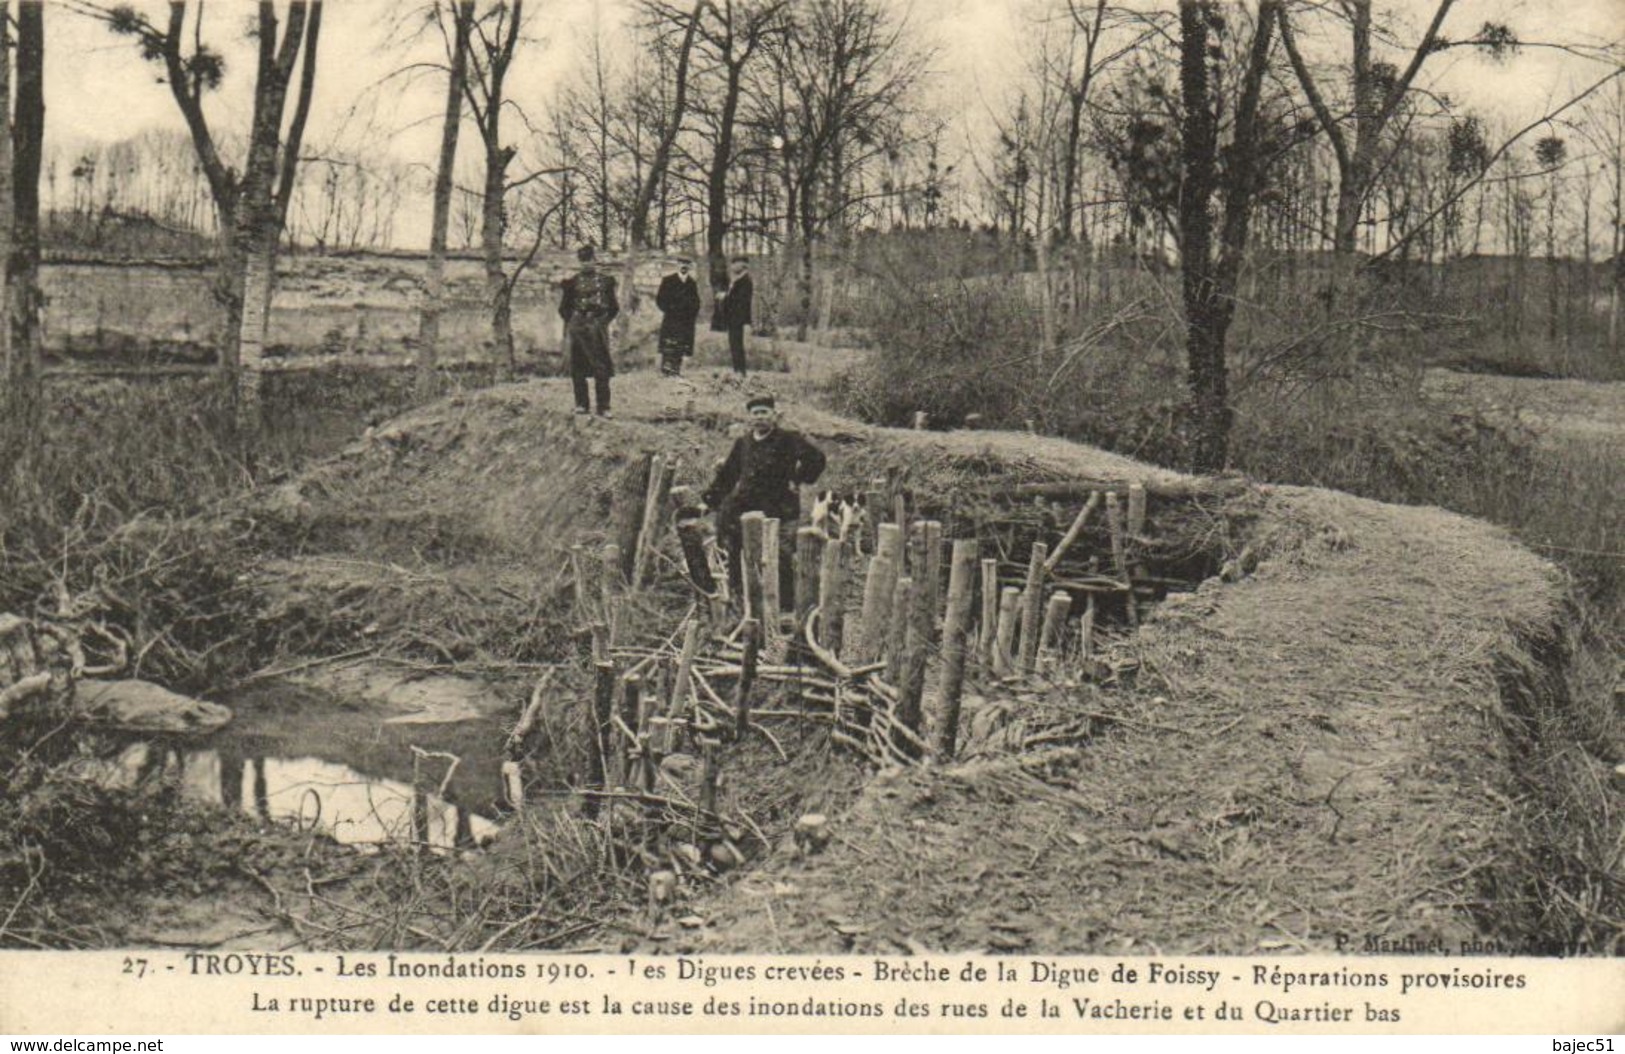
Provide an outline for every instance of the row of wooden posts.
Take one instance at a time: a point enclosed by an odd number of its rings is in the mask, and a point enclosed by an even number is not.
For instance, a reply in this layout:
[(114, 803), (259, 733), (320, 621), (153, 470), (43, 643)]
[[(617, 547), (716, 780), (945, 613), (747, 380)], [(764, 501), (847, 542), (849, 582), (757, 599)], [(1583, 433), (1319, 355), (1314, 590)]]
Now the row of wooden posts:
[[(881, 764), (955, 757), (967, 667), (977, 666), (992, 681), (1032, 677), (1060, 663), (1075, 590), (1086, 595), (1073, 656), (1087, 664), (1095, 652), (1097, 593), (1120, 593), (1133, 622), (1136, 545), (1145, 525), (1146, 493), (1138, 484), (1093, 491), (1053, 550), (1044, 540), (1034, 541), (1020, 585), (1001, 584), (999, 560), (983, 557), (976, 538), (952, 540), (944, 586), (942, 523), (909, 519), (901, 497), (891, 504), (895, 517), (866, 531), (858, 505), (840, 504), (796, 530), (793, 546), (780, 546), (781, 522), (757, 512), (742, 517), (743, 557), (739, 620), (731, 623), (725, 576), (716, 574), (701, 522), (682, 519), (676, 524), (684, 570), (696, 601), (694, 612), (662, 647), (642, 648), (619, 643), (616, 631), (627, 590), (649, 583), (669, 508), (682, 500), (672, 484), (676, 462), (657, 457), (651, 469), (629, 577), (621, 545), (611, 542), (598, 551), (597, 576), (585, 548), (572, 549), (577, 611), (591, 627), (595, 668), (589, 795), (634, 796), (651, 808), (673, 803), (657, 793), (659, 767), (675, 752), (698, 754), (700, 769), (699, 817), (715, 817), (719, 745), (757, 731), (783, 752), (761, 719), (786, 716), (827, 723), (832, 738)], [(1067, 589), (1051, 588), (1057, 568), (1103, 505), (1111, 544), (1111, 574), (1067, 579)], [(791, 705), (783, 710), (753, 709), (753, 694), (763, 681), (783, 685)], [(786, 553), (793, 562), (791, 596), (781, 595), (779, 565)], [(926, 699), (928, 665), (937, 656), (934, 690)], [(863, 573), (860, 603), (849, 604), (859, 568)]]

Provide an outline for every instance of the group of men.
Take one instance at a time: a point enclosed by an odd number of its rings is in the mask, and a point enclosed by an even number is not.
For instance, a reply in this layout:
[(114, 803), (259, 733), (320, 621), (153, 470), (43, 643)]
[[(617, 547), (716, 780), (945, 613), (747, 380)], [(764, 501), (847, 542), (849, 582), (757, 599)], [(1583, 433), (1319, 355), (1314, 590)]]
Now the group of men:
[[(737, 597), (742, 583), (742, 515), (757, 510), (781, 521), (780, 595), (792, 597), (793, 567), (790, 556), (801, 506), (799, 487), (817, 482), (825, 467), (825, 455), (800, 433), (781, 427), (775, 398), (765, 393), (747, 398), (748, 430), (736, 440), (700, 500), (716, 512), (718, 537), (728, 556), (729, 581)], [(564, 321), (576, 414), (610, 417), (610, 383), (614, 370), (608, 327), (620, 311), (615, 279), (599, 270), (593, 248), (589, 245), (578, 252), (579, 270), (563, 281), (559, 312)], [(690, 258), (676, 258), (659, 286), (655, 302), (663, 317), (657, 341), (662, 375), (680, 378), (683, 359), (692, 356), (701, 301)], [(753, 322), (753, 289), (746, 258), (732, 259), (727, 287), (717, 292), (711, 327), (727, 333), (732, 371), (742, 378), (747, 372), (744, 329)]]
[[(587, 415), (595, 410), (600, 417), (611, 417), (611, 379), (615, 372), (608, 327), (620, 312), (616, 279), (598, 268), (595, 250), (589, 245), (578, 250), (579, 271), (563, 280), (558, 312), (564, 323), (566, 344), (577, 415)], [(676, 258), (656, 293), (656, 305), (663, 315), (657, 342), (662, 375), (680, 378), (683, 359), (693, 356), (696, 328), (702, 302), (689, 258)], [(716, 291), (711, 328), (727, 333), (732, 371), (741, 378), (747, 373), (744, 327), (753, 324), (753, 285), (745, 257), (735, 257), (730, 264), (727, 286)]]

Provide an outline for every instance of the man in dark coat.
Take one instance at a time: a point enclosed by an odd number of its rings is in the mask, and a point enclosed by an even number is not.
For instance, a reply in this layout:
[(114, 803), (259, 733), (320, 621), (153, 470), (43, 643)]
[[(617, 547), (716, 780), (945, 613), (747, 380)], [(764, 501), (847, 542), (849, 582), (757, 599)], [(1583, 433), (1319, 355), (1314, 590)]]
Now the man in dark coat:
[(815, 483), (825, 469), (826, 456), (800, 433), (779, 427), (779, 415), (772, 395), (755, 395), (746, 402), (751, 431), (738, 438), (701, 500), (717, 511), (718, 536), (728, 555), (730, 584), (736, 597), (742, 586), (742, 530), (739, 518), (746, 512), (759, 511), (780, 521), (780, 594), (786, 606), (793, 605), (793, 558), (796, 523), (800, 513), (799, 485)]
[(732, 369), (736, 375), (743, 377), (747, 370), (744, 336), (744, 327), (753, 324), (753, 285), (746, 258), (735, 257), (730, 268), (730, 283), (718, 302), (716, 315), (717, 327), (727, 332)]
[(683, 358), (693, 355), (696, 323), (701, 305), (701, 299), (696, 282), (691, 273), (691, 261), (684, 257), (677, 261), (677, 268), (663, 277), (656, 296), (656, 304), (663, 315), (658, 337), (661, 374), (674, 377), (681, 375)]
[(579, 271), (563, 281), (559, 313), (564, 322), (568, 356), (575, 401), (575, 414), (589, 414), (588, 378), (592, 378), (597, 412), (600, 417), (610, 417), (610, 380), (615, 373), (609, 342), (609, 324), (619, 313), (615, 278), (598, 271), (593, 247), (587, 244), (578, 251)]

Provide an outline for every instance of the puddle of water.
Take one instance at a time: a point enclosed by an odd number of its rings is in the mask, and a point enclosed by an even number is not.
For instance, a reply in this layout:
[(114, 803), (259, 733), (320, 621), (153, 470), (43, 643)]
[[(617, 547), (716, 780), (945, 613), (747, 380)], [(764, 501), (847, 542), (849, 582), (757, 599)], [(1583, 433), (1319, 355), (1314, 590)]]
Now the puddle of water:
[[(497, 716), (437, 724), (391, 724), (392, 713), (291, 685), (268, 685), (220, 700), (234, 710), (234, 721), (202, 741), (151, 739), (127, 744), (107, 768), (110, 781), (126, 785), (154, 777), (175, 780), (188, 798), (328, 835), (340, 843), (361, 846), (411, 840), (439, 849), (472, 848), (489, 842), (498, 832), (504, 793), (501, 768), (505, 729)], [(458, 764), (439, 756), (418, 758), (418, 781), (414, 788), (414, 749), (455, 756)]]

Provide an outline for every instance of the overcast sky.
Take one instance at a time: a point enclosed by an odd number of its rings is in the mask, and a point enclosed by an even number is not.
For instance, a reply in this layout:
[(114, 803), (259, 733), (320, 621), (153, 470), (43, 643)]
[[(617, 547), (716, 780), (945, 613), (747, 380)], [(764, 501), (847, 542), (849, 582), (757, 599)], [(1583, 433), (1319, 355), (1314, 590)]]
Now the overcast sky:
[[(390, 137), (391, 152), (404, 159), (432, 162), (437, 136), (434, 116), (443, 96), (443, 80), (390, 78), (390, 71), (435, 53), (401, 44), (415, 6), (403, 0), (329, 0), (325, 8), (316, 99), (306, 143), (318, 145), (357, 134), (368, 123)], [(183, 128), (177, 109), (153, 66), (141, 61), (132, 42), (55, 3), (47, 13), (47, 142), (74, 150), (81, 141), (114, 141), (149, 127)], [(917, 35), (935, 49), (930, 95), (956, 122), (955, 137), (961, 148), (974, 142), (1011, 88), (1012, 74), (1031, 52), (1031, 15), (1047, 5), (1044, 0), (895, 0)], [(1548, 50), (1530, 50), (1501, 65), (1467, 52), (1450, 52), (1429, 61), (1428, 83), (1472, 109), (1522, 124), (1607, 69)], [(611, 43), (625, 37), (626, 0), (532, 0), (526, 5), (531, 37), (511, 84), (511, 94), (535, 116), (544, 114), (558, 84), (574, 75), (595, 25)], [(1625, 0), (1458, 0), (1446, 25), (1446, 36), (1468, 37), (1485, 21), (1506, 21), (1522, 39), (1600, 44), (1625, 39)], [(243, 33), (254, 12), (247, 0), (217, 0), (206, 7), (205, 36), (228, 56), (227, 86), (210, 101), (210, 118), (222, 130), (247, 126), (253, 59)], [(1434, 7), (1433, 0), (1377, 1), (1396, 30), (1413, 40)], [(166, 7), (156, 0), (136, 0), (136, 6), (161, 23)], [(1316, 46), (1306, 22), (1305, 47)]]

